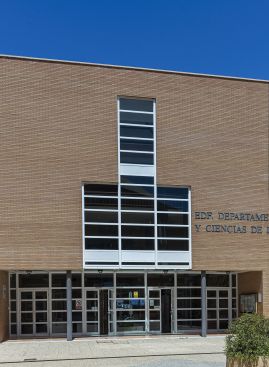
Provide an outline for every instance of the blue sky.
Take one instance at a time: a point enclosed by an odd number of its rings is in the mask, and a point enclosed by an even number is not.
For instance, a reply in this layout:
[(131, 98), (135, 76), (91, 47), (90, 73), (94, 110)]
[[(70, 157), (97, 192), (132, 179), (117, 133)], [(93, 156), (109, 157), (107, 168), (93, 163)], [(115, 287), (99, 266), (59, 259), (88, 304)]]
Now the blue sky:
[(176, 70), (180, 71), (215, 74), (265, 79), (269, 79), (269, 0), (0, 0), (0, 53), (7, 54), (124, 65)]

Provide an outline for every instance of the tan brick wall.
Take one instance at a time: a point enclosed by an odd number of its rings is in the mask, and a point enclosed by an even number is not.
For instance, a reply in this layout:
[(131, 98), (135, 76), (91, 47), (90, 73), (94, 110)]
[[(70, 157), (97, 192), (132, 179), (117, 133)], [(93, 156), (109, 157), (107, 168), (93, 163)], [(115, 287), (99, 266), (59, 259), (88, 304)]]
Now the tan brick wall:
[[(116, 100), (118, 95), (157, 98), (157, 172), (159, 184), (191, 185), (192, 189), (192, 212), (204, 210), (268, 213), (268, 84), (256, 82), (104, 67), (1, 58), (0, 63), (0, 118), (1, 134), (0, 157), (0, 207), (1, 212), (0, 235), (0, 268), (5, 269), (78, 269), (82, 267), (81, 217), (81, 181), (117, 182), (117, 137)], [(268, 269), (268, 235), (205, 233), (193, 232), (193, 268), (199, 270), (247, 270), (260, 271)], [(266, 305), (269, 311), (269, 298)]]
[(8, 309), (8, 273), (3, 271), (0, 271), (0, 342), (7, 339), (8, 337), (9, 314)]

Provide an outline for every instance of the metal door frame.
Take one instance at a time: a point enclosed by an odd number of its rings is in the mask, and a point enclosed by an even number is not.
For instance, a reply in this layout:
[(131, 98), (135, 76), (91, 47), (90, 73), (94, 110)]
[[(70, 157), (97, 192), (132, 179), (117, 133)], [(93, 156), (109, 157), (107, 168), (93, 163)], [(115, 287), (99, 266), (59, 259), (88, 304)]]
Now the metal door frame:
[[(42, 336), (50, 336), (50, 318), (49, 297), (49, 288), (18, 288), (18, 336), (21, 337)], [(21, 311), (22, 313), (21, 306), (22, 302), (21, 293), (24, 292), (31, 292), (32, 294), (32, 298), (28, 300), (27, 299), (24, 301), (31, 301), (32, 303), (32, 311), (28, 313), (32, 313), (32, 323), (28, 323), (33, 325), (33, 333), (31, 334), (22, 334), (21, 329), (21, 325), (25, 323), (21, 321)], [(46, 292), (47, 296), (46, 300), (47, 304), (47, 310), (46, 308), (47, 316), (47, 321), (45, 322), (40, 323), (42, 324), (47, 324), (47, 333), (36, 333), (36, 312), (38, 312), (36, 309), (36, 292)], [(39, 311), (42, 312), (44, 311)]]
[[(162, 334), (162, 314), (161, 295), (161, 291), (167, 289), (171, 291), (170, 312), (171, 312), (170, 316), (171, 320), (171, 329), (169, 334), (175, 333), (174, 328), (174, 320), (177, 315), (176, 316), (176, 311), (174, 307), (175, 301), (174, 303), (175, 291), (175, 287), (173, 286), (154, 287), (152, 286), (153, 287), (148, 287), (147, 292), (147, 297), (146, 301), (148, 306), (147, 313), (148, 313), (146, 318), (147, 320), (148, 326), (147, 324), (147, 329), (149, 333), (158, 334)], [(150, 314), (149, 299), (150, 301), (149, 292), (153, 290), (154, 291), (159, 291), (160, 311), (159, 309), (160, 315), (160, 330), (158, 331), (150, 331), (149, 327), (150, 323)], [(156, 320), (151, 320), (154, 321)]]
[[(216, 318), (217, 328), (215, 329), (208, 329), (210, 333), (211, 332), (220, 332), (226, 330), (224, 329), (220, 329), (219, 325), (220, 321), (219, 312), (220, 312), (219, 301), (220, 297), (219, 296), (219, 292), (222, 291), (227, 291), (228, 297), (227, 296), (228, 304), (227, 308), (228, 314), (227, 320), (229, 324), (229, 307), (230, 303), (229, 301), (231, 297), (231, 292), (230, 288), (226, 287), (207, 287), (207, 302), (208, 300), (208, 291), (216, 291), (216, 309), (215, 307), (216, 313)], [(212, 299), (214, 298), (209, 297)], [(208, 321), (208, 316), (207, 319)], [(207, 308), (208, 310), (208, 307)]]

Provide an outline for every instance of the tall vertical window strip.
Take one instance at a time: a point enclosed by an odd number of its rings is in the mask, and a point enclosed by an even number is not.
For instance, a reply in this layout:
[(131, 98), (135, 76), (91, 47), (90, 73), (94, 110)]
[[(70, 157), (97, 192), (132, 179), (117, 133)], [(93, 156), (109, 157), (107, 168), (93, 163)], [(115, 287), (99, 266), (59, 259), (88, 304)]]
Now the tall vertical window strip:
[(153, 100), (143, 100), (120, 98), (119, 103), (119, 122), (120, 144), (119, 151), (120, 149), (120, 164), (154, 165), (154, 104)]

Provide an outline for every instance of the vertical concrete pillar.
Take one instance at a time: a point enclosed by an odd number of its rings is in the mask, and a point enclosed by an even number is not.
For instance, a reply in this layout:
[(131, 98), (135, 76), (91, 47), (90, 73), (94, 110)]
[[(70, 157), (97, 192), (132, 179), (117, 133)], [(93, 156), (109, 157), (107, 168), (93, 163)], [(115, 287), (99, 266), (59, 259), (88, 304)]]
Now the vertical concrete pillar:
[(229, 283), (228, 300), (228, 319), (229, 327), (232, 321), (232, 274), (230, 271), (229, 276)]
[(0, 342), (4, 341), (4, 340), (8, 339), (9, 335), (9, 314), (8, 309), (9, 299), (8, 278), (8, 272), (4, 271), (0, 271)]
[(206, 337), (207, 335), (207, 299), (206, 280), (206, 273), (207, 272), (203, 271), (201, 273), (201, 306), (202, 316), (201, 335), (202, 337)]
[(67, 297), (67, 341), (72, 341), (72, 273), (71, 271), (67, 271), (66, 275), (66, 279)]

